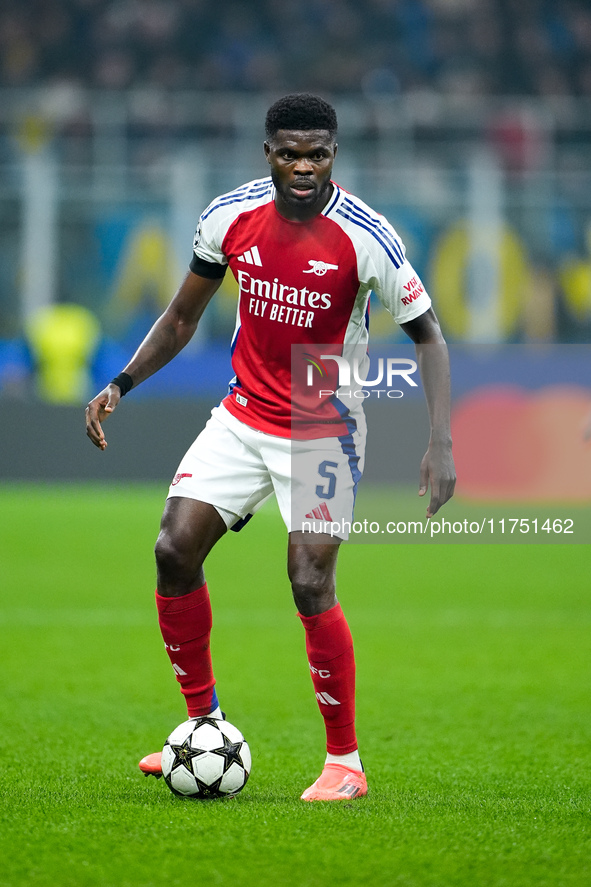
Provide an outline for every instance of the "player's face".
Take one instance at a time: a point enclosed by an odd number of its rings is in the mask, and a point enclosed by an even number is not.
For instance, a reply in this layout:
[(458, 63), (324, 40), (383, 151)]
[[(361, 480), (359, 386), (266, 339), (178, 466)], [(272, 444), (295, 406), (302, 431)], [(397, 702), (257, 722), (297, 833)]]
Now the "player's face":
[(281, 214), (290, 219), (304, 221), (320, 213), (328, 201), (332, 192), (331, 176), (333, 163), (337, 152), (337, 145), (326, 130), (295, 131), (279, 130), (273, 138), (264, 144), (265, 154), (271, 168), (271, 177), (276, 189), (276, 205)]

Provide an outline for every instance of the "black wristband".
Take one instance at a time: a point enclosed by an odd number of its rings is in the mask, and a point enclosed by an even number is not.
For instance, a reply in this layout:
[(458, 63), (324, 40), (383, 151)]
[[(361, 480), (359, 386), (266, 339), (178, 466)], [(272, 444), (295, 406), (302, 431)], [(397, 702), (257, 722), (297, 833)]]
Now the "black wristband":
[(119, 387), (121, 392), (121, 396), (124, 397), (133, 386), (133, 381), (130, 375), (124, 372), (122, 372), (112, 380), (110, 384), (113, 384)]

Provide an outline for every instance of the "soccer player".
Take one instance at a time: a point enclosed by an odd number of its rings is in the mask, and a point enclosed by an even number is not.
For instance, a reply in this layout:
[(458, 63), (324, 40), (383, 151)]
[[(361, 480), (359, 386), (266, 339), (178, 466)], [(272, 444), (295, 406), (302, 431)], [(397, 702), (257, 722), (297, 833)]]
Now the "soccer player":
[[(332, 395), (320, 404), (313, 429), (292, 432), (290, 345), (367, 345), (368, 300), (373, 289), (415, 344), (430, 417), (431, 435), (420, 469), (420, 496), (431, 490), (427, 516), (432, 516), (452, 496), (455, 482), (449, 423), (449, 369), (447, 348), (429, 298), (406, 256), (402, 242), (387, 220), (330, 179), (337, 150), (335, 110), (320, 97), (294, 93), (279, 100), (267, 111), (264, 150), (271, 174), (215, 199), (204, 211), (197, 227), (190, 269), (174, 297), (126, 367), (87, 407), (87, 435), (101, 451), (108, 446), (101, 426), (127, 392), (164, 366), (188, 343), (229, 266), (240, 285), (239, 304), (231, 354), (235, 375), (227, 394), (181, 462), (171, 485), (156, 546), (158, 615), (165, 646), (185, 698), (189, 717), (222, 717), (217, 698), (209, 645), (212, 617), (203, 564), (209, 552), (229, 528), (238, 529), (274, 492), (288, 532), (288, 573), (296, 608), (303, 624), (313, 686), (326, 729), (327, 754), (321, 775), (301, 796), (304, 801), (348, 800), (367, 794), (367, 782), (359, 754), (355, 728), (355, 665), (351, 633), (334, 590), (338, 543), (323, 532), (306, 539), (299, 522), (304, 511), (292, 512), (291, 437), (303, 437), (311, 453), (318, 452), (316, 476), (298, 479), (301, 507), (337, 520), (351, 520), (356, 488), (363, 466), (364, 431), (362, 415)], [(160, 774), (159, 752), (140, 761), (143, 772)]]

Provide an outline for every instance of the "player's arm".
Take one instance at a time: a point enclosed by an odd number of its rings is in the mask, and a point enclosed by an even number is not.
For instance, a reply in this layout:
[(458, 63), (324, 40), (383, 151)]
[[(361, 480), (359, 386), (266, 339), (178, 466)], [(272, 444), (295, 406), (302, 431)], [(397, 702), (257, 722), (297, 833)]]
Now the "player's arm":
[(427, 511), (427, 517), (432, 517), (453, 495), (456, 479), (455, 469), (453, 460), (450, 421), (450, 371), (448, 350), (434, 311), (430, 307), (426, 312), (411, 321), (401, 324), (402, 328), (415, 344), (417, 360), (428, 408), (430, 423), (430, 437), (428, 449), (421, 462), (419, 495), (424, 496), (430, 484), (431, 492), (430, 501)]
[[(181, 351), (194, 334), (204, 310), (221, 283), (222, 277), (210, 279), (189, 271), (179, 289), (164, 312), (156, 322), (122, 373), (127, 374), (135, 387), (160, 369)], [(101, 423), (113, 412), (122, 396), (122, 389), (111, 381), (86, 407), (86, 433), (94, 445), (103, 451), (107, 445)]]

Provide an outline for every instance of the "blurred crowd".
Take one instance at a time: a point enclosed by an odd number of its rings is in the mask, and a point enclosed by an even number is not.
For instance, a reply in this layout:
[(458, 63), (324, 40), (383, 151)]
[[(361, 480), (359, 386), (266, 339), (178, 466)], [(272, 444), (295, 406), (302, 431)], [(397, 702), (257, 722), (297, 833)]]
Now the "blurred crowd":
[(413, 90), (433, 90), (445, 94), (558, 96), (563, 95), (591, 95), (591, 4), (586, 0), (365, 0), (253, 0), (241, 3), (205, 0), (27, 0), (2, 0), (0, 11), (0, 87), (63, 83), (101, 89), (118, 89), (151, 84), (167, 89), (238, 90), (307, 90), (393, 95)]

